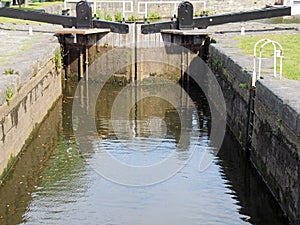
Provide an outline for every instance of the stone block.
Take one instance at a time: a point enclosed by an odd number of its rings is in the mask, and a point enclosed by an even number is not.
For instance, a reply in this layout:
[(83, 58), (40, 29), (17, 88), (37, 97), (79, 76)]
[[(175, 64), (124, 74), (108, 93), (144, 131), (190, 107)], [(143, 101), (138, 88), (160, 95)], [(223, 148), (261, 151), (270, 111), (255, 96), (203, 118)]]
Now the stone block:
[(283, 122), (293, 131), (296, 131), (297, 119), (297, 113), (288, 105), (284, 105), (283, 109), (283, 113), (282, 118)]
[(283, 113), (283, 100), (277, 95), (270, 90), (265, 84), (269, 82), (265, 80), (260, 80), (257, 82), (256, 91), (256, 99), (260, 100), (261, 102), (267, 106), (270, 111), (271, 112), (281, 117), (282, 117)]
[(5, 116), (4, 118), (3, 125), (4, 129), (4, 133), (6, 136), (8, 132), (12, 129), (13, 125), (11, 117), (11, 114), (9, 114)]
[(300, 116), (298, 113), (297, 117), (296, 128), (296, 134), (300, 140)]
[(4, 140), (3, 126), (2, 122), (0, 120), (0, 142), (3, 142)]
[[(6, 98), (7, 83), (6, 82), (0, 81), (0, 106), (5, 103), (6, 99)], [(1, 81), (1, 77), (0, 79)]]

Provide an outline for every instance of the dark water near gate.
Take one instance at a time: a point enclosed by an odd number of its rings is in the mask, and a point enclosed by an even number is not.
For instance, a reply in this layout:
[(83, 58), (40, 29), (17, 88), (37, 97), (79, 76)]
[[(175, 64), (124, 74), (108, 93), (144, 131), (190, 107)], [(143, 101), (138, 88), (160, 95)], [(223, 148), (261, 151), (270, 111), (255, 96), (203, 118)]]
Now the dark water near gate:
[[(180, 134), (180, 124), (179, 117), (171, 104), (158, 98), (148, 98), (138, 103), (132, 111), (128, 119), (130, 124), (135, 124), (134, 137), (129, 140), (141, 148), (150, 146), (159, 141), (160, 147), (150, 151), (125, 150), (124, 143), (127, 139), (121, 140), (117, 138), (111, 127), (111, 106), (122, 87), (107, 86), (101, 91), (96, 110), (96, 122), (99, 138), (93, 141), (92, 149), (88, 151), (80, 151), (75, 137), (72, 130), (71, 114), (74, 89), (69, 83), (65, 89), (64, 97), (54, 108), (38, 130), (35, 136), (23, 152), (14, 169), (7, 179), (4, 185), (0, 187), (0, 224), (117, 224), (121, 225), (144, 224), (185, 224), (189, 225), (200, 224), (288, 224), (287, 220), (256, 172), (240, 150), (238, 146), (229, 135), (225, 137), (222, 148), (215, 157), (211, 152), (213, 161), (209, 168), (202, 172), (199, 171), (199, 161), (204, 148), (209, 142), (210, 121), (209, 108), (205, 99), (199, 92), (191, 89), (190, 94), (198, 110), (191, 112), (191, 132), (197, 132), (200, 137), (196, 140), (191, 140), (196, 146), (195, 151), (185, 167), (168, 180), (153, 185), (142, 187), (132, 187), (120, 185), (103, 178), (95, 169), (90, 162), (102, 150), (106, 150), (119, 159), (135, 165), (144, 164), (151, 164), (156, 161), (160, 161), (176, 148)], [(177, 163), (182, 163), (182, 159), (188, 155), (187, 151), (178, 151), (178, 158)], [(86, 98), (83, 94), (82, 101), (82, 108), (86, 107)], [(152, 122), (155, 129), (148, 128)], [(150, 88), (155, 91), (156, 86)]]

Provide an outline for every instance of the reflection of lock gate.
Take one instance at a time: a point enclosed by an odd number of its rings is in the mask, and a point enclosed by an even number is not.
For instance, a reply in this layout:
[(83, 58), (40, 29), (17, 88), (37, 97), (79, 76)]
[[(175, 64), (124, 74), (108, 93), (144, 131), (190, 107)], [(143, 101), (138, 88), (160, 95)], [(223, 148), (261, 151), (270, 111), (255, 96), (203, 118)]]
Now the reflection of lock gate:
[[(236, 22), (283, 16), (291, 15), (291, 7), (281, 6), (283, 7), (269, 8), (242, 12), (200, 17), (193, 18), (193, 5), (189, 2), (183, 2), (178, 5), (177, 19), (173, 21), (161, 22), (142, 25), (142, 34), (159, 32), (163, 29), (181, 29), (206, 28), (210, 26), (223, 24), (231, 22)], [(31, 11), (6, 8), (0, 8), (0, 16), (14, 18), (57, 24), (63, 25), (64, 27), (89, 28), (109, 28), (112, 32), (121, 33), (128, 33), (129, 30), (127, 25), (123, 23), (99, 20), (93, 19), (92, 15), (92, 11), (89, 3), (85, 1), (79, 1), (76, 6), (76, 17), (61, 15), (51, 14), (38, 11)], [(64, 10), (64, 14), (66, 14), (66, 10)]]

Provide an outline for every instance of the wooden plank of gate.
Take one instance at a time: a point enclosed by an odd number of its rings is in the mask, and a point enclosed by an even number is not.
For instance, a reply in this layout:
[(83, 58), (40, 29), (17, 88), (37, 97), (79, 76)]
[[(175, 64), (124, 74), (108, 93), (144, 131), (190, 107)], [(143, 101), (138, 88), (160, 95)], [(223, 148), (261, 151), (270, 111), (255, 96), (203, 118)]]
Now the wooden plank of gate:
[(161, 30), (161, 33), (164, 33), (173, 34), (187, 36), (204, 35), (209, 35), (212, 33), (206, 32), (208, 31), (204, 29), (200, 29), (184, 30), (171, 29), (167, 29), (165, 30)]
[(56, 31), (54, 32), (57, 34), (77, 34), (86, 35), (100, 33), (107, 33), (111, 31), (110, 29), (90, 28), (92, 29), (80, 29), (68, 28), (64, 28), (64, 29)]

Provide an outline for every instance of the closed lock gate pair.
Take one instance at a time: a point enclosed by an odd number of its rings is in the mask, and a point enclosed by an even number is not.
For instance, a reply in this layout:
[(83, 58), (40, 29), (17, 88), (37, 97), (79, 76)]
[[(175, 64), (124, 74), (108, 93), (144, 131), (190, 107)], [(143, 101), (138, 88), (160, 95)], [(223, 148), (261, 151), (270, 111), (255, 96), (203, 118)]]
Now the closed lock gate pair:
[[(209, 26), (224, 24), (232, 22), (237, 22), (260, 19), (282, 16), (286, 16), (291, 15), (291, 7), (284, 6), (277, 8), (267, 8), (256, 10), (209, 16), (197, 17), (193, 17), (193, 5), (189, 2), (186, 1), (179, 4), (177, 14), (177, 19), (168, 21), (142, 24), (141, 31), (143, 34), (158, 33), (163, 29), (172, 29), (187, 30), (196, 28), (201, 29), (205, 29)], [(65, 9), (63, 15), (51, 14), (38, 11), (21, 10), (9, 8), (0, 8), (0, 16), (48, 23), (61, 25), (64, 27), (69, 28), (74, 27), (79, 29), (100, 28), (108, 28), (111, 32), (125, 34), (129, 32), (129, 28), (125, 21), (121, 22), (115, 22), (93, 19), (90, 4), (86, 1), (79, 1), (76, 6), (76, 17), (66, 15)]]

